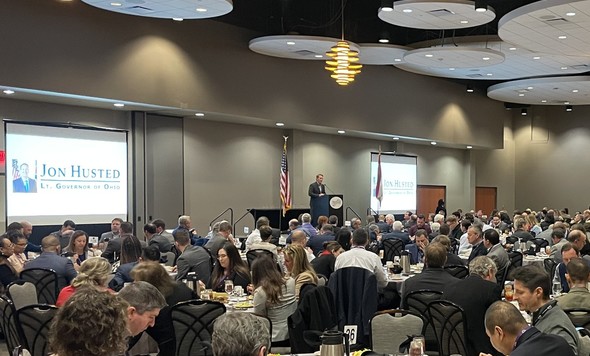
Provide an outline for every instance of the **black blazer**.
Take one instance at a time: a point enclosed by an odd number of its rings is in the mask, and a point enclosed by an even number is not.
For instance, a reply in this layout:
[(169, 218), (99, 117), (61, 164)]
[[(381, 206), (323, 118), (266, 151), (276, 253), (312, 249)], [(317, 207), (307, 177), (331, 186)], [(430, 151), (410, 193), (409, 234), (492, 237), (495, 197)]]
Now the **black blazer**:
[(443, 292), (444, 298), (457, 304), (464, 309), (467, 321), (467, 340), (468, 356), (474, 355), (478, 356), (480, 352), (496, 355), (501, 355), (493, 348), (485, 331), (484, 320), (485, 313), (488, 307), (496, 301), (500, 300), (500, 294), (501, 290), (497, 284), (483, 279), (479, 276), (473, 274), (464, 279), (460, 279), (447, 286)]
[(422, 273), (416, 275), (404, 281), (402, 285), (402, 303), (401, 308), (404, 308), (403, 302), (409, 292), (424, 289), (433, 290), (443, 292), (446, 287), (451, 284), (455, 283), (459, 280), (441, 268), (437, 268), (425, 267)]
[(565, 339), (557, 335), (551, 334), (544, 334), (534, 327), (530, 327), (517, 341), (516, 346), (510, 354), (510, 356), (529, 356), (533, 355), (538, 356), (553, 356), (557, 355), (562, 356), (573, 356), (574, 354), (572, 349), (565, 340)]
[(479, 256), (483, 256), (487, 254), (487, 250), (483, 243), (483, 241), (481, 242), (473, 248), (469, 257), (468, 262), (471, 262), (474, 258)]
[(316, 197), (319, 197), (319, 194), (326, 194), (326, 190), (325, 185), (322, 184), (322, 190), (320, 190), (320, 185), (316, 182), (311, 183), (308, 190), (308, 194), (312, 199)]

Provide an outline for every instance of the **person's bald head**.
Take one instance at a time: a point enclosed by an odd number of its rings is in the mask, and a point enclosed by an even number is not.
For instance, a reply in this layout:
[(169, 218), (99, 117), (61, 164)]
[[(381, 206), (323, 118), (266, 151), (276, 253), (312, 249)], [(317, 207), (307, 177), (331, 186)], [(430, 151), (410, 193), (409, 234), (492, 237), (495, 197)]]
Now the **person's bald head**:
[(494, 348), (502, 353), (506, 355), (510, 354), (514, 346), (516, 338), (528, 324), (526, 322), (520, 311), (511, 303), (504, 301), (497, 301), (488, 308), (485, 315), (485, 324), (486, 332)]
[(60, 243), (58, 238), (53, 235), (49, 235), (49, 236), (44, 237), (41, 242), (42, 248), (44, 252), (58, 252), (60, 247)]
[(292, 234), (291, 235), (292, 244), (300, 245), (304, 247), (305, 247), (307, 242), (307, 238), (305, 232), (301, 230), (294, 230)]

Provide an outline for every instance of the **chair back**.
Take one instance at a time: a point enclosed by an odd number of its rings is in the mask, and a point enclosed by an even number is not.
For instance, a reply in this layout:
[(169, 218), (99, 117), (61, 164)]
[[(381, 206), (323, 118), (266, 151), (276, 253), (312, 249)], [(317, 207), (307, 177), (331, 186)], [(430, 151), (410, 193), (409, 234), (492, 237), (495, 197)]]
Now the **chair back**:
[(536, 245), (536, 251), (541, 251), (539, 250), (543, 249), (549, 245), (549, 243), (546, 239), (542, 238), (535, 238), (531, 241)]
[(171, 309), (171, 317), (176, 339), (176, 355), (180, 356), (189, 355), (212, 355), (211, 344), (214, 320), (226, 312), (224, 304), (217, 302), (205, 300), (191, 300), (176, 304)]
[(165, 265), (168, 266), (173, 266), (175, 265), (176, 255), (174, 252), (170, 251), (166, 252), (161, 253), (161, 258), (162, 260), (165, 256)]
[[(48, 346), (48, 335), (51, 323), (53, 318), (57, 312), (58, 308), (52, 305), (46, 304), (36, 304), (23, 307), (16, 312), (16, 321), (23, 337), (23, 343), (26, 348), (30, 352), (32, 356), (46, 356), (50, 354)], [(65, 335), (62, 337), (76, 337), (73, 335)]]
[(550, 278), (553, 278), (555, 274), (555, 270), (556, 270), (558, 264), (554, 259), (550, 257), (551, 258), (545, 258), (543, 262), (545, 271), (549, 274)]
[(432, 301), (428, 306), (428, 317), (430, 322), (434, 328), (436, 337), (439, 344), (439, 350), (441, 355), (450, 355), (454, 354), (467, 355), (467, 347), (466, 318), (464, 310), (456, 304), (445, 300)]
[(33, 304), (38, 304), (37, 292), (34, 283), (18, 280), (17, 281), (10, 283), (7, 288), (7, 295), (9, 299), (13, 301), (15, 309), (17, 310), (25, 306)]
[(376, 313), (371, 320), (371, 349), (378, 354), (398, 354), (400, 345), (407, 339), (407, 335), (423, 335), (425, 323), (421, 315), (411, 311), (398, 309), (387, 310)]
[(467, 266), (461, 265), (449, 265), (443, 267), (445, 271), (446, 271), (453, 276), (457, 278), (462, 279), (466, 278), (469, 274), (469, 271)]
[(326, 286), (327, 284), (328, 278), (325, 276), (321, 274), (318, 274), (318, 286)]
[(0, 328), (4, 337), (8, 351), (8, 354), (11, 354), (13, 350), (21, 344), (21, 338), (19, 334), (19, 330), (16, 323), (16, 310), (12, 301), (4, 296), (0, 296)]
[(404, 243), (399, 239), (393, 238), (382, 240), (382, 244), (384, 252), (384, 261), (394, 261), (395, 256), (401, 257), (401, 255), (404, 249)]
[(506, 239), (506, 243), (514, 245), (518, 243), (519, 242), (519, 238), (515, 236), (508, 236)]
[(565, 309), (564, 311), (568, 316), (574, 325), (576, 327), (590, 329), (590, 309), (584, 308), (571, 308), (569, 309)]
[(252, 249), (254, 250), (249, 250), (246, 254), (246, 256), (249, 268), (251, 269), (252, 264), (256, 258), (260, 257), (261, 256), (267, 256), (272, 259), (274, 259), (274, 255), (271, 251), (264, 249)]
[(425, 316), (425, 322), (424, 333), (426, 344), (426, 350), (431, 351), (438, 351), (438, 342), (433, 327), (428, 318), (427, 315), (428, 306), (430, 302), (442, 299), (443, 292), (431, 290), (416, 290), (408, 293), (402, 303), (405, 309), (416, 312), (420, 315)]
[(510, 267), (512, 262), (508, 261), (503, 271), (498, 271), (497, 275), (496, 273), (497, 280), (497, 284), (501, 287), (499, 288), (503, 289), (506, 281), (508, 277), (508, 274), (511, 269)]
[(58, 284), (58, 277), (56, 272), (50, 269), (36, 268), (32, 268), (30, 269), (26, 269), (21, 272), (20, 277), (22, 280), (30, 282), (34, 284), (36, 288), (38, 301), (43, 304), (48, 304), (55, 305), (59, 293)]

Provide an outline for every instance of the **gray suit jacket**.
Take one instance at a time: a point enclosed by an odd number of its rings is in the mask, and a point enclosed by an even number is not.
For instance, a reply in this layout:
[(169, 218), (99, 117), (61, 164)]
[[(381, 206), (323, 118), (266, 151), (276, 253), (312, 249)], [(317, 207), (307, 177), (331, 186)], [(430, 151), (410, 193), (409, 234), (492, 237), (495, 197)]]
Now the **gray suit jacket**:
[(69, 285), (73, 279), (77, 276), (77, 273), (73, 266), (72, 261), (53, 252), (43, 252), (35, 259), (30, 261), (25, 264), (24, 270), (35, 268), (52, 269), (57, 273), (58, 279), (58, 288), (60, 290)]
[(176, 280), (186, 279), (189, 272), (196, 272), (199, 279), (206, 284), (208, 284), (212, 269), (212, 257), (206, 249), (200, 246), (195, 246), (189, 245), (177, 259), (177, 271)]
[(487, 256), (493, 259), (496, 264), (498, 272), (504, 271), (510, 259), (507, 253), (503, 247), (500, 243), (498, 243), (490, 248), (487, 254)]
[(154, 245), (158, 247), (159, 251), (163, 253), (166, 252), (170, 252), (172, 248), (173, 244), (169, 241), (167, 237), (162, 235), (154, 235), (151, 239), (148, 244), (150, 246)]

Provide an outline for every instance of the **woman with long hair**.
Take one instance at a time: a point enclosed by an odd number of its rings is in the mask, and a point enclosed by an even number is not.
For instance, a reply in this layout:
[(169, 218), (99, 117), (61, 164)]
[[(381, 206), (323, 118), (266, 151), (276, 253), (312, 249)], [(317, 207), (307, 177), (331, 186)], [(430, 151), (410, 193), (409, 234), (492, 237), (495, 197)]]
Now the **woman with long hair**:
[(120, 265), (126, 264), (128, 263), (137, 262), (141, 256), (142, 252), (142, 247), (140, 242), (138, 238), (132, 235), (129, 235), (122, 238), (121, 246), (121, 250)]
[(85, 231), (81, 230), (77, 230), (72, 233), (69, 241), (68, 246), (65, 247), (63, 252), (67, 252), (73, 254), (70, 258), (76, 269), (78, 270), (82, 262), (86, 260), (87, 258), (96, 256), (93, 250), (90, 249), (88, 243), (88, 235)]
[(284, 263), (290, 277), (294, 278), (295, 282), (295, 295), (298, 301), (299, 299), (300, 290), (303, 284), (309, 284), (318, 285), (318, 278), (308, 259), (307, 254), (303, 247), (299, 245), (295, 245), (291, 244), (284, 249)]
[(106, 285), (108, 277), (113, 269), (107, 259), (100, 257), (92, 257), (82, 262), (79, 268), (77, 276), (72, 280), (71, 285), (64, 288), (60, 291), (58, 298), (56, 302), (56, 306), (60, 307), (75, 293), (78, 288), (85, 286), (89, 286), (105, 292), (108, 289)]
[(247, 290), (247, 287), (250, 282), (250, 273), (247, 264), (242, 259), (239, 252), (233, 243), (226, 243), (220, 250), (219, 248), (217, 255), (218, 263), (216, 263), (211, 275), (208, 286), (216, 292), (225, 292), (225, 281), (229, 280), (233, 281), (234, 286), (242, 286), (243, 290)]
[(176, 342), (174, 330), (172, 323), (171, 312), (170, 308), (180, 302), (191, 300), (197, 297), (194, 291), (189, 288), (182, 282), (175, 281), (169, 276), (167, 271), (158, 262), (152, 261), (142, 262), (135, 266), (130, 273), (134, 281), (143, 281), (151, 284), (158, 289), (165, 299), (167, 306), (161, 309), (157, 317), (153, 326), (147, 328), (146, 331), (158, 344), (159, 351), (159, 356), (171, 356), (175, 355), (176, 347)]
[(252, 281), (254, 289), (254, 296), (253, 300), (254, 308), (254, 313), (268, 317), (272, 324), (272, 342), (274, 346), (279, 346), (279, 342), (282, 344), (289, 339), (289, 334), (287, 320), (289, 316), (295, 312), (297, 305), (295, 295), (295, 282), (293, 278), (289, 277), (283, 277), (277, 268), (275, 263), (272, 258), (266, 256), (262, 256), (255, 259), (252, 265)]

